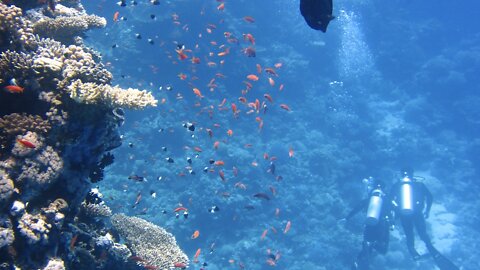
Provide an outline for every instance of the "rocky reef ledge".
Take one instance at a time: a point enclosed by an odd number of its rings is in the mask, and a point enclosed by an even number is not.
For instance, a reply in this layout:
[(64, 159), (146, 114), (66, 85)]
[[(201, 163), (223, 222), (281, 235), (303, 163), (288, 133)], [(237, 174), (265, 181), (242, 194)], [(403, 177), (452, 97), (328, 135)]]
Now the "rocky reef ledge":
[[(82, 36), (88, 29), (105, 27), (106, 19), (86, 13), (79, 0), (2, 0), (0, 4), (0, 166), (0, 269), (171, 269), (176, 262), (188, 265), (188, 257), (177, 247), (174, 237), (157, 226), (140, 219), (117, 215), (111, 220), (112, 212), (104, 202), (99, 191), (91, 188), (92, 183), (103, 180), (103, 169), (115, 161), (110, 151), (120, 146), (122, 142), (118, 129), (125, 119), (122, 109), (140, 109), (157, 105), (157, 101), (148, 90), (126, 89), (111, 85), (112, 75), (102, 63), (100, 54), (83, 44)], [(143, 222), (150, 229), (147, 233), (137, 226)], [(137, 242), (139, 238), (152, 240), (147, 245)]]

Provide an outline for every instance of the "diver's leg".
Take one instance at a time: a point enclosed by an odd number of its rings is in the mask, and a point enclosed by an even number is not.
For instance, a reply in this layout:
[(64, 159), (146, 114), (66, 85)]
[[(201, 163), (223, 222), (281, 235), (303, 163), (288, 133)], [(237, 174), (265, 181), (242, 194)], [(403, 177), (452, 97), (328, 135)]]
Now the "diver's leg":
[(364, 239), (362, 243), (362, 249), (358, 255), (356, 260), (353, 265), (352, 269), (359, 270), (368, 270), (369, 268), (370, 257), (372, 253), (373, 248), (373, 244), (372, 240), (375, 236), (371, 226), (366, 226), (364, 232)]
[(416, 215), (418, 216), (415, 216), (415, 226), (420, 238), (425, 244), (427, 248), (432, 255), (436, 252), (436, 250), (433, 246), (431, 242), (431, 240), (427, 232), (426, 227), (426, 223), (424, 217), (420, 215)]
[(420, 257), (418, 253), (415, 249), (414, 240), (414, 230), (413, 232), (414, 225), (413, 216), (410, 216), (406, 217), (401, 217), (401, 221), (402, 225), (406, 238), (407, 246), (408, 250), (411, 255), (415, 260), (419, 258)]
[(375, 243), (375, 249), (381, 254), (386, 254), (387, 250), (388, 250), (389, 240), (390, 231), (389, 224), (385, 222), (383, 222), (378, 224), (377, 231), (378, 229), (377, 239)]

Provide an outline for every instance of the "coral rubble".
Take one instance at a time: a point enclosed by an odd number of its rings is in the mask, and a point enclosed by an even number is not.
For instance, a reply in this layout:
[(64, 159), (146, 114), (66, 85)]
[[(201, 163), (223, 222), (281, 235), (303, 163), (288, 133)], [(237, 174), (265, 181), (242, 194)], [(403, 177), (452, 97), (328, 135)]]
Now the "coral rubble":
[[(0, 96), (0, 269), (113, 269), (133, 269), (137, 266), (126, 260), (135, 251), (118, 242), (117, 238), (108, 232), (108, 220), (113, 212), (101, 199), (99, 193), (89, 192), (91, 183), (103, 180), (103, 169), (115, 160), (109, 152), (122, 144), (118, 129), (125, 119), (121, 108), (140, 109), (158, 104), (150, 92), (133, 89), (123, 89), (118, 86), (110, 86), (113, 76), (102, 64), (100, 54), (84, 45), (81, 38), (88, 29), (105, 27), (106, 19), (85, 12), (79, 0), (41, 1), (9, 0), (0, 2)], [(165, 244), (183, 261), (187, 260), (178, 248), (173, 250), (175, 241), (167, 237)]]

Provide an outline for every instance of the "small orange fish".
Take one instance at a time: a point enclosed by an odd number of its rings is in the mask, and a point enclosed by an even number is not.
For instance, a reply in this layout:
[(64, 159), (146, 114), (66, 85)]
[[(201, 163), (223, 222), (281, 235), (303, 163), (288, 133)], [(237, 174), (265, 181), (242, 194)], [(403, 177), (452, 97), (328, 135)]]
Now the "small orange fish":
[(268, 100), (269, 102), (273, 103), (273, 101), (272, 97), (268, 94), (264, 94), (264, 98)]
[(278, 69), (279, 68), (281, 68), (283, 64), (279, 62), (280, 63), (276, 63), (275, 62), (274, 67)]
[(113, 17), (113, 21), (116, 22), (118, 21), (119, 16), (119, 12), (118, 11), (114, 13)]
[(200, 90), (197, 88), (193, 88), (193, 90), (194, 94), (200, 98), (203, 98), (203, 95), (202, 95)]
[(218, 7), (217, 5), (217, 9), (220, 11), (223, 11), (225, 7), (225, 3), (221, 3)]
[(252, 45), (255, 45), (255, 39), (252, 34), (248, 33), (247, 34), (243, 34), (244, 40), (249, 40)]
[(224, 161), (220, 160), (218, 160), (214, 162), (214, 165), (217, 166), (221, 166), (225, 165)]
[(226, 180), (225, 179), (225, 175), (223, 171), (221, 169), (219, 172), (219, 176), (221, 179), (221, 180), (225, 182)]
[(286, 234), (291, 228), (291, 221), (288, 221), (286, 225), (284, 230), (284, 234)]
[(261, 236), (261, 240), (264, 240), (268, 232), (268, 229), (265, 229), (262, 234)]
[(16, 94), (19, 93), (23, 93), (24, 89), (25, 88), (15, 85), (9, 85), (4, 87), (4, 90), (9, 91), (7, 92), (12, 93)]
[(184, 60), (188, 58), (188, 57), (184, 52), (183, 50), (176, 50), (178, 57), (180, 60)]
[(270, 77), (268, 78), (269, 84), (273, 87), (275, 85), (275, 81)]
[(219, 141), (215, 141), (213, 145), (213, 146), (215, 150), (218, 149), (218, 148), (220, 144), (220, 142)]
[(294, 151), (292, 147), (291, 148), (290, 146), (289, 151), (288, 153), (290, 158), (292, 158), (294, 155)]
[(198, 263), (198, 258), (201, 252), (201, 250), (202, 249), (198, 248), (194, 256), (194, 260), (193, 261), (194, 263)]
[(191, 62), (194, 64), (200, 64), (201, 60), (200, 62), (200, 58), (196, 57), (192, 57)]
[(280, 107), (285, 110), (287, 111), (291, 111), (291, 110), (288, 105), (284, 104), (280, 104)]
[(265, 71), (266, 72), (274, 76), (278, 77), (278, 75), (275, 71), (274, 69), (270, 68), (266, 68), (264, 69)]
[(36, 145), (29, 141), (24, 139), (17, 139), (17, 142), (21, 145), (27, 148), (33, 149), (36, 148)]
[(261, 74), (262, 70), (262, 68), (260, 64), (256, 64), (257, 73)]
[(244, 21), (251, 23), (254, 23), (255, 21), (255, 19), (253, 17), (249, 16), (245, 16), (244, 18), (243, 16)]
[(237, 107), (235, 103), (232, 103), (231, 105), (232, 111), (234, 116), (236, 117), (237, 113)]
[(194, 232), (191, 237), (191, 239), (195, 239), (199, 237), (200, 233), (199, 230), (198, 230), (194, 231)]
[(284, 84), (281, 84), (279, 87), (279, 91), (282, 91), (284, 87)]
[(233, 130), (229, 129), (227, 132), (228, 137), (229, 136), (232, 136), (233, 134)]
[(253, 81), (258, 81), (259, 78), (257, 78), (259, 77), (253, 74), (251, 74), (247, 76), (247, 79)]

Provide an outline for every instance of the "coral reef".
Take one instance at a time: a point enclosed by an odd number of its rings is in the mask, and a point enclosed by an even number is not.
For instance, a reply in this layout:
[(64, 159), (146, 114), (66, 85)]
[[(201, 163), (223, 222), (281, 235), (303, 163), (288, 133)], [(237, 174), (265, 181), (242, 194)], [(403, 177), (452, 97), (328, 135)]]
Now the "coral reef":
[(157, 267), (160, 269), (169, 269), (174, 268), (174, 263), (183, 263), (188, 265), (188, 258), (179, 248), (173, 235), (167, 232), (162, 228), (140, 218), (127, 216), (122, 214), (116, 214), (111, 217), (112, 224), (122, 237), (124, 237), (127, 244), (136, 256), (138, 256), (143, 259), (142, 264)]
[(125, 89), (110, 85), (113, 77), (103, 64), (99, 53), (85, 46), (81, 37), (90, 29), (104, 27), (107, 21), (103, 18), (87, 14), (78, 0), (40, 1), (11, 0), (0, 1), (0, 96), (0, 269), (113, 269), (113, 265), (123, 263), (124, 268), (132, 268), (125, 258), (131, 254), (127, 247), (118, 244), (115, 236), (108, 233), (104, 222), (111, 216), (111, 210), (101, 199), (100, 194), (89, 194), (91, 182), (102, 181), (104, 168), (113, 163), (113, 155), (108, 152), (122, 144), (118, 128), (125, 120), (121, 108), (140, 109), (151, 106), (156, 106), (157, 102), (149, 92), (133, 89)]

